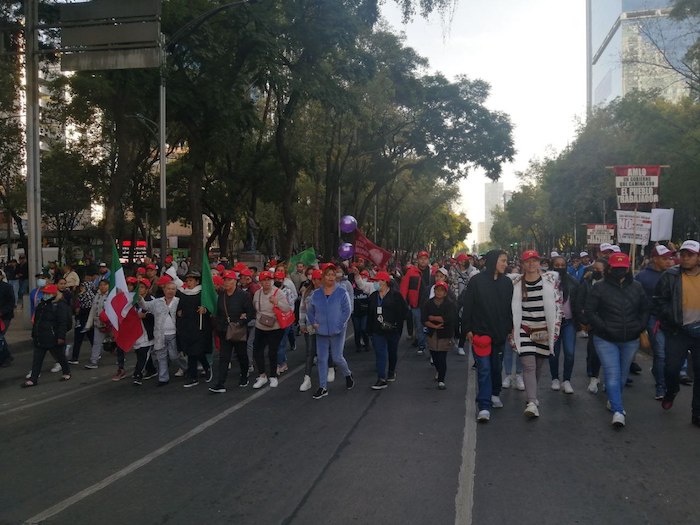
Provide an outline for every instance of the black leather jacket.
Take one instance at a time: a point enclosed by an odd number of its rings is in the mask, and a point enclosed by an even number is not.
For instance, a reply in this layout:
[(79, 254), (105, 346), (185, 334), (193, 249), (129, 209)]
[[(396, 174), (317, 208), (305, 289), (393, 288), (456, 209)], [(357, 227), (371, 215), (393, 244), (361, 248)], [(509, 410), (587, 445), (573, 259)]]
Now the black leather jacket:
[(650, 305), (647, 297), (641, 285), (629, 276), (621, 283), (610, 278), (606, 278), (592, 287), (586, 299), (585, 311), (587, 317), (594, 329), (597, 336), (612, 342), (627, 342), (638, 338), (647, 325), (650, 312)]
[(654, 313), (660, 321), (662, 330), (672, 332), (677, 332), (683, 325), (682, 296), (681, 271), (679, 267), (673, 267), (663, 273), (655, 288), (653, 298), (653, 307)]

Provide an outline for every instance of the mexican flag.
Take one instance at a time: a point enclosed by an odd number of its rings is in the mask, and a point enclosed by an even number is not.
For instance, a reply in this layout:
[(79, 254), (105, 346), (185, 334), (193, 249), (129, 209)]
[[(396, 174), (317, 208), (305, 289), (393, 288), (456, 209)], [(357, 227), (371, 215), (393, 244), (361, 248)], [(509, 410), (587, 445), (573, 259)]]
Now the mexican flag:
[(311, 247), (289, 258), (288, 270), (291, 274), (295, 269), (296, 264), (300, 262), (309, 267), (314, 265), (318, 262), (317, 257), (315, 251), (313, 247)]
[(106, 300), (104, 313), (111, 326), (116, 344), (124, 351), (130, 351), (135, 342), (143, 335), (143, 326), (134, 307), (138, 302), (138, 293), (129, 293), (123, 269), (120, 263), (116, 246), (113, 245), (113, 249), (110, 279), (110, 290)]
[(201, 287), (200, 304), (206, 308), (211, 315), (216, 315), (218, 297), (213, 282), (209, 260), (206, 251), (203, 250), (202, 268), (201, 277)]

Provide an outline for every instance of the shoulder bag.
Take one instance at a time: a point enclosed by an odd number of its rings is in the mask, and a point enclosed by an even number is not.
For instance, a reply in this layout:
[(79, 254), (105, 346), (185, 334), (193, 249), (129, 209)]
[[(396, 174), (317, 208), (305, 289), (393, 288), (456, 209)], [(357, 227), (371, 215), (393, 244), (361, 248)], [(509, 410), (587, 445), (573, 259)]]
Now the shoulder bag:
[[(281, 329), (285, 329), (290, 326), (296, 321), (294, 311), (290, 309), (288, 312), (284, 312), (276, 305), (274, 305), (273, 308), (277, 321)], [(277, 294), (277, 289), (273, 295), (273, 296)]]
[(261, 298), (263, 294), (262, 290), (260, 290), (260, 294), (258, 297), (259, 302), (258, 306), (257, 315), (257, 321), (263, 326), (268, 328), (272, 328), (276, 321), (276, 317), (272, 316), (262, 313), (261, 308)]
[(232, 322), (229, 316), (227, 306), (227, 297), (225, 291), (223, 295), (224, 303), (224, 307), (227, 321), (227, 325), (225, 337), (227, 341), (234, 342), (243, 342), (247, 341), (247, 325), (242, 325), (236, 321)]

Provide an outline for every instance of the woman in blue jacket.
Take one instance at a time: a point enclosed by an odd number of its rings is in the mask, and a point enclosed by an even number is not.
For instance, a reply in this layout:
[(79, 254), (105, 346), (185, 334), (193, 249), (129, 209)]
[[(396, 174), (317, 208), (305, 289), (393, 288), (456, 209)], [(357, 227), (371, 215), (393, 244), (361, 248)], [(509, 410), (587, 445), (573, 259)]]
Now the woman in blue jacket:
[(313, 292), (307, 311), (307, 323), (315, 328), (317, 348), (317, 364), (320, 385), (313, 397), (319, 399), (328, 395), (327, 382), (329, 352), (332, 356), (333, 361), (346, 378), (346, 389), (352, 389), (354, 385), (353, 376), (343, 355), (347, 324), (350, 318), (352, 309), (349, 296), (346, 290), (336, 283), (336, 267), (330, 263), (323, 271), (322, 280), (322, 286)]

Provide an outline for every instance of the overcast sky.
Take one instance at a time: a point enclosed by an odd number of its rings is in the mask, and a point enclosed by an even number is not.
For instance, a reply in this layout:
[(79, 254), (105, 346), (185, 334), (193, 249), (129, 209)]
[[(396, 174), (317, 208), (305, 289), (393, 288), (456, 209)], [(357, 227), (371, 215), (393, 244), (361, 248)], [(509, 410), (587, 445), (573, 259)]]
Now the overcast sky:
[[(506, 190), (517, 188), (514, 172), (525, 169), (530, 159), (543, 156), (553, 150), (560, 151), (572, 140), (577, 121), (585, 115), (586, 90), (585, 59), (585, 0), (459, 0), (451, 22), (444, 26), (438, 15), (427, 21), (419, 19), (407, 26), (402, 25), (400, 14), (391, 1), (385, 4), (382, 13), (391, 26), (407, 35), (406, 43), (429, 60), (431, 70), (440, 71), (449, 78), (462, 74), (487, 81), (492, 88), (487, 107), (508, 113), (514, 125), (514, 139), (517, 155), (514, 162), (505, 166), (502, 178)], [(476, 224), (484, 219), (483, 184), (487, 179), (480, 173), (473, 173), (462, 185), (462, 208), (472, 222), (472, 229), (476, 232)], [(474, 238), (472, 234), (469, 238), (470, 245)]]

